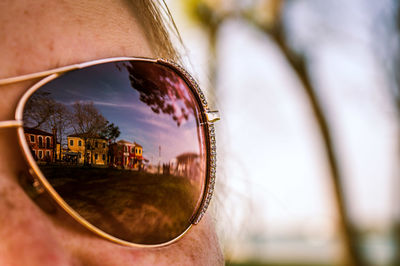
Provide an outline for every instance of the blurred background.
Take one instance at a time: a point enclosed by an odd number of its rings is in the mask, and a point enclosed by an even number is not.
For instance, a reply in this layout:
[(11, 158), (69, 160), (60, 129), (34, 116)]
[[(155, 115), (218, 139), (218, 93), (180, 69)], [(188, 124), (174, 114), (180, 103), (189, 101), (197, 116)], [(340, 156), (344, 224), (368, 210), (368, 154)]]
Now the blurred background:
[(400, 176), (399, 167), (400, 63), (399, 59), (400, 9), (398, 0), (169, 0), (168, 4), (186, 48), (182, 48), (185, 62), (223, 118), (217, 124), (218, 164), (218, 186), (213, 205), (216, 212), (218, 230), (228, 265), (400, 265)]

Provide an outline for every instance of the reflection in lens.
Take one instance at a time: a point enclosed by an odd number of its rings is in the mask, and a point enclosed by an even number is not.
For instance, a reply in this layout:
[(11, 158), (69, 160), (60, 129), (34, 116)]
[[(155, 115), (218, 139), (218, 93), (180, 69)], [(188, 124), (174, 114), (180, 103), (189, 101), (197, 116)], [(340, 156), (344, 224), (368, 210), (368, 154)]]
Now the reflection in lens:
[(204, 130), (201, 125), (199, 108), (193, 95), (182, 78), (169, 67), (154, 63), (135, 61), (127, 61), (116, 63), (107, 63), (68, 73), (48, 83), (35, 92), (27, 102), (24, 110), (25, 136), (33, 156), (47, 180), (66, 203), (82, 217), (98, 228), (111, 235), (126, 241), (142, 244), (155, 244), (167, 242), (178, 236), (187, 229), (200, 204), (205, 184), (206, 153), (204, 143)]

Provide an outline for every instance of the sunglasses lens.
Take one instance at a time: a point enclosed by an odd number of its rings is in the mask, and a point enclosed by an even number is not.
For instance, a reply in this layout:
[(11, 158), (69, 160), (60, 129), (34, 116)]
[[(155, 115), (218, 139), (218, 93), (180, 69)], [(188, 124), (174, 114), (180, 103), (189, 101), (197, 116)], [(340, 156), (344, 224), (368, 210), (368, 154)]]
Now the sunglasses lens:
[(158, 244), (170, 241), (182, 234), (189, 226), (200, 205), (205, 184), (206, 155), (205, 138), (200, 107), (193, 93), (181, 76), (168, 66), (147, 61), (124, 61), (96, 65), (67, 73), (47, 83), (34, 92), (26, 103), (24, 112), (25, 136), (32, 155), (46, 179), (62, 200), (79, 216), (98, 229), (118, 239), (139, 244)]

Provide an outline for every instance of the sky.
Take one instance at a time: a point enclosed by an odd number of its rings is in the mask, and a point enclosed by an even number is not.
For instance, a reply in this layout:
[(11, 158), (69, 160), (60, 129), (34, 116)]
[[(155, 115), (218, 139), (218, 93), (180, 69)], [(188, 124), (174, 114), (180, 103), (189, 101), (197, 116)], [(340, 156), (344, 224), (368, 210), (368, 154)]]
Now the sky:
[[(189, 116), (174, 121), (172, 115), (161, 111), (157, 113), (150, 108), (157, 108), (142, 101), (139, 89), (132, 89), (128, 71), (121, 65), (117, 68), (112, 64), (102, 66), (98, 66), (68, 73), (42, 87), (39, 91), (51, 92), (51, 96), (58, 102), (63, 103), (72, 110), (73, 104), (77, 102), (84, 103), (92, 103), (107, 120), (119, 127), (121, 134), (117, 140), (125, 140), (143, 145), (143, 156), (153, 164), (168, 163), (174, 158), (184, 153), (201, 153), (201, 142), (204, 135), (198, 136), (203, 128), (198, 129), (195, 118), (198, 112), (192, 107), (196, 105), (194, 99), (185, 87), (186, 86), (182, 79), (170, 80), (171, 84), (176, 84), (180, 89), (175, 91), (165, 88), (166, 93), (164, 105), (168, 104), (172, 105), (173, 112), (179, 119), (185, 111)], [(151, 76), (147, 77), (158, 85), (167, 81), (157, 80)], [(133, 70), (135, 74), (141, 71), (138, 66)], [(191, 104), (187, 107), (183, 99), (187, 99)], [(138, 84), (145, 84), (143, 80), (138, 80)], [(135, 78), (140, 78), (141, 74), (137, 74)], [(156, 91), (161, 91), (158, 86)]]

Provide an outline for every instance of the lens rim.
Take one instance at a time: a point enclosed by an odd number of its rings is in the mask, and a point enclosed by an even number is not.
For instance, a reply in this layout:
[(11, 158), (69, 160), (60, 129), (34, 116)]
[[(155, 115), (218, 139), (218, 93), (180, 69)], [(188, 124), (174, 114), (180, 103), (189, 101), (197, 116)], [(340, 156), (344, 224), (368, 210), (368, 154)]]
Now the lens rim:
[(16, 120), (23, 121), (23, 114), (24, 108), (27, 102), (32, 95), (34, 93), (44, 85), (65, 73), (76, 69), (80, 69), (101, 64), (121, 61), (138, 61), (155, 63), (163, 65), (168, 67), (180, 76), (186, 83), (195, 99), (201, 115), (199, 123), (204, 126), (206, 160), (205, 183), (203, 192), (201, 202), (185, 231), (171, 240), (164, 243), (154, 244), (145, 244), (133, 243), (113, 236), (103, 231), (87, 221), (66, 203), (50, 184), (42, 172), (29, 150), (29, 147), (25, 137), (23, 125), (17, 129), (19, 142), (24, 154), (25, 159), (31, 168), (30, 172), (40, 183), (55, 201), (70, 215), (79, 223), (96, 234), (112, 242), (126, 246), (142, 248), (153, 248), (166, 246), (175, 242), (181, 238), (190, 230), (192, 226), (199, 223), (209, 205), (214, 190), (216, 161), (215, 132), (213, 122), (208, 121), (207, 116), (209, 109), (203, 93), (197, 83), (187, 71), (177, 64), (167, 59), (156, 59), (140, 57), (114, 57), (86, 62), (61, 68), (59, 72), (51, 73), (30, 87), (23, 95), (19, 101), (16, 109), (15, 116)]

